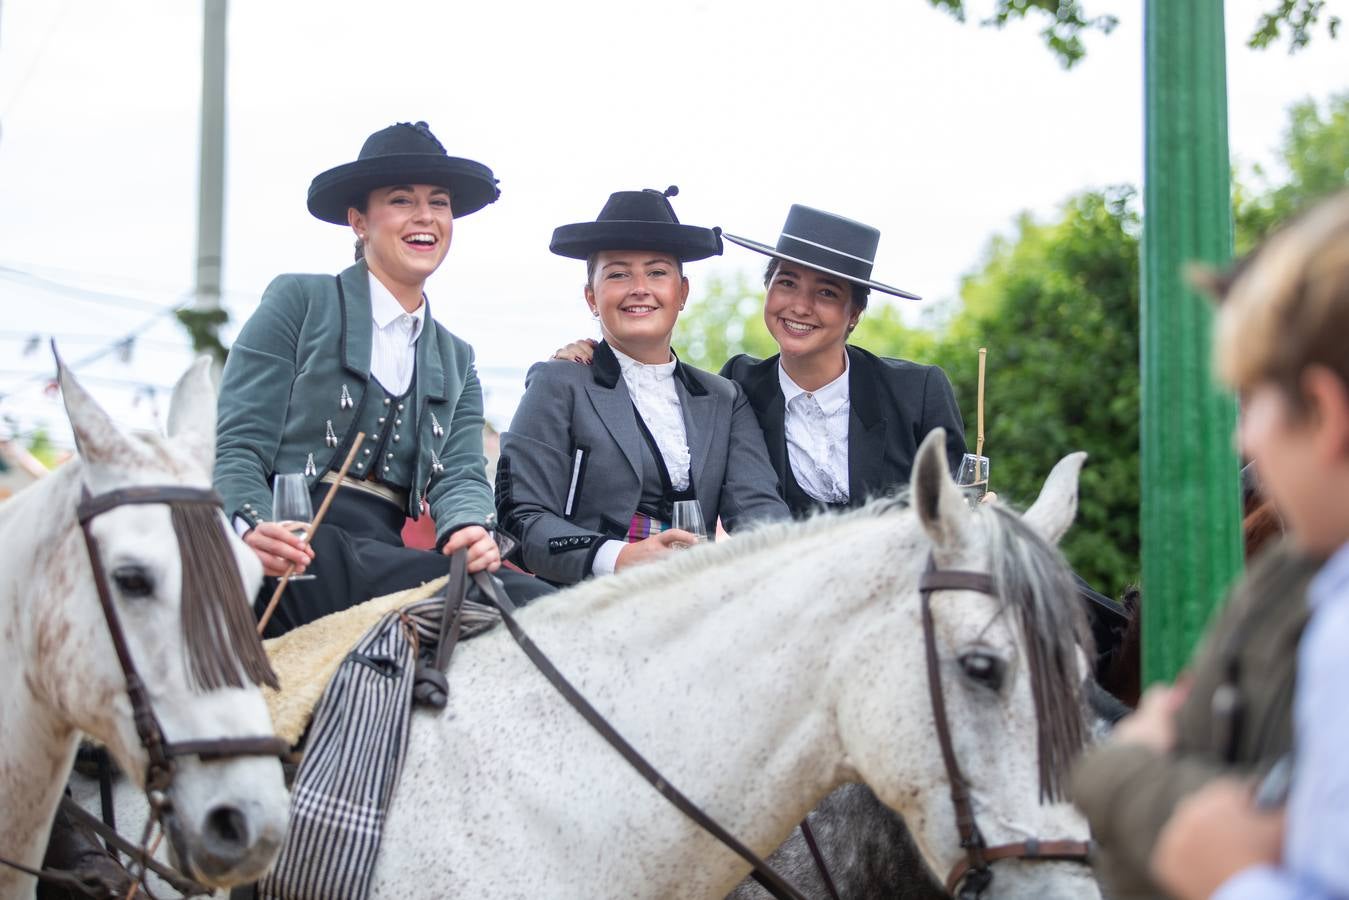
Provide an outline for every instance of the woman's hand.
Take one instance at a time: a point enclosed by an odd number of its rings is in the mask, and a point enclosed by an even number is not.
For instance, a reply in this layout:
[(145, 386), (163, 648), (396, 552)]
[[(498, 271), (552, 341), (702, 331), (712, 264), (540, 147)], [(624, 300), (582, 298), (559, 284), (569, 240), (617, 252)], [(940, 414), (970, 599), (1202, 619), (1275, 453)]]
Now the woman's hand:
[(1189, 683), (1187, 679), (1173, 686), (1155, 685), (1148, 688), (1141, 698), (1136, 711), (1120, 721), (1111, 732), (1110, 740), (1117, 743), (1138, 745), (1150, 748), (1159, 753), (1169, 753), (1176, 743), (1176, 717), (1189, 692)]
[(307, 523), (295, 522), (262, 522), (244, 534), (242, 539), (259, 558), (266, 575), (276, 577), (284, 576), (292, 562), (296, 567), (294, 574), (302, 574), (314, 557), (314, 550), (291, 530), (307, 529)]
[(589, 365), (593, 362), (594, 348), (598, 343), (592, 339), (582, 339), (571, 343), (556, 351), (552, 358), (572, 361), (578, 363)]
[(481, 571), (495, 572), (500, 566), (501, 562), (499, 550), (493, 536), (482, 526), (472, 525), (460, 528), (452, 534), (442, 549), (444, 555), (451, 555), (460, 549), (466, 548), (468, 552), (467, 573), (475, 573)]
[(615, 561), (615, 572), (620, 571), (629, 566), (638, 565), (659, 559), (679, 548), (673, 545), (681, 544), (690, 547), (698, 542), (698, 537), (686, 531), (671, 529), (636, 542), (629, 543), (620, 551)]

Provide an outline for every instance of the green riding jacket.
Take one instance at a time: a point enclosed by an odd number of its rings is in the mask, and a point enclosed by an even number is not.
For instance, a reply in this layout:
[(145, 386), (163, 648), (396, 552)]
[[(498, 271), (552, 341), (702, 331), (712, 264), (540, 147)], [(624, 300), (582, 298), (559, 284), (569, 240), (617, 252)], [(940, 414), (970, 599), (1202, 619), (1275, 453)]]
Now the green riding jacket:
[[(267, 288), (258, 307), (230, 349), (220, 391), (214, 481), (231, 519), (237, 515), (253, 525), (271, 519), (270, 477), (275, 473), (307, 473), (311, 485), (328, 470), (339, 470), (358, 429), (355, 423), (371, 418), (365, 404), (382, 404), (385, 393), (370, 375), (372, 318), (367, 265), (360, 261), (337, 276), (301, 274), (280, 275)], [(407, 514), (417, 519), (424, 498), (436, 525), (438, 543), (459, 527), (487, 524), (495, 504), (485, 472), (482, 396), (471, 347), (431, 318), (429, 308), (416, 347), (416, 367), (409, 412), (416, 416), (408, 431), (411, 446), (402, 445), (411, 475)], [(349, 477), (363, 477), (355, 466)]]

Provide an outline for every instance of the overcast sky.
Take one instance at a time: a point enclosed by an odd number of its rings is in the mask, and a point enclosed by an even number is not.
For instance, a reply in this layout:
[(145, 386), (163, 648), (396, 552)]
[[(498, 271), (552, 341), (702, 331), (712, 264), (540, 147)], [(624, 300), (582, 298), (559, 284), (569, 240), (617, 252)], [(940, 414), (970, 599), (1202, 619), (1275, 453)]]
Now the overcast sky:
[[(354, 158), (367, 134), (396, 121), (426, 119), (449, 151), (488, 163), (501, 180), (502, 200), (456, 225), (451, 255), (427, 287), (435, 317), (476, 347), (491, 420), (504, 429), (522, 389), (524, 369), (568, 339), (597, 332), (580, 294), (584, 266), (546, 251), (554, 226), (593, 218), (611, 191), (678, 184), (680, 219), (773, 242), (790, 203), (806, 203), (872, 223), (883, 231), (875, 276), (938, 301), (958, 296), (960, 276), (977, 266), (987, 242), (1024, 209), (1048, 216), (1066, 196), (1086, 188), (1142, 180), (1142, 3), (1089, 0), (1087, 10), (1120, 16), (1112, 35), (1089, 35), (1087, 60), (1066, 72), (1044, 48), (1032, 22), (997, 31), (957, 23), (922, 0), (694, 0), (661, 4), (616, 0), (469, 3), (235, 0), (230, 5), (224, 287), (237, 329), (271, 278), (282, 272), (337, 272), (350, 261), (351, 233), (308, 216), (305, 193), (315, 173)], [(115, 354), (81, 368), (93, 390), (130, 423), (150, 424), (167, 399), (135, 401), (136, 385), (168, 387), (190, 359), (184, 335), (161, 311), (190, 295), (194, 275), (201, 46), (201, 4), (187, 0), (0, 0), (0, 394), (0, 416), (15, 416), (23, 428), (60, 419), (59, 406), (30, 372), (51, 372), (48, 351), (24, 355), (30, 335), (56, 335), (73, 361), (150, 322), (128, 363)], [(1243, 43), (1268, 0), (1228, 0), (1229, 139), (1239, 165), (1271, 159), (1292, 102), (1349, 88), (1349, 43), (1318, 38), (1303, 54), (1247, 50)], [(695, 299), (710, 273), (754, 272), (762, 258), (729, 244), (724, 257), (689, 267)], [(993, 6), (992, 0), (971, 0), (974, 20)]]

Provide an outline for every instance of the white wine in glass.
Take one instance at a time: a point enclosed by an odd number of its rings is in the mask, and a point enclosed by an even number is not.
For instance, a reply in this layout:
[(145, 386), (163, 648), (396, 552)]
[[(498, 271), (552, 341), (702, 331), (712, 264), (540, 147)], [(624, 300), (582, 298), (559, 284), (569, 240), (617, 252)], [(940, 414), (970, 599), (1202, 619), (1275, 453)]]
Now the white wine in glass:
[[(273, 520), (277, 522), (295, 522), (298, 527), (291, 527), (291, 532), (297, 536), (304, 537), (313, 518), (313, 510), (306, 475), (296, 474), (279, 474), (275, 476), (273, 487)], [(309, 580), (316, 577), (312, 574), (292, 574), (289, 580)]]
[(696, 500), (674, 501), (671, 525), (673, 529), (685, 531), (695, 535), (699, 543), (707, 541), (707, 530), (703, 517), (700, 503)]

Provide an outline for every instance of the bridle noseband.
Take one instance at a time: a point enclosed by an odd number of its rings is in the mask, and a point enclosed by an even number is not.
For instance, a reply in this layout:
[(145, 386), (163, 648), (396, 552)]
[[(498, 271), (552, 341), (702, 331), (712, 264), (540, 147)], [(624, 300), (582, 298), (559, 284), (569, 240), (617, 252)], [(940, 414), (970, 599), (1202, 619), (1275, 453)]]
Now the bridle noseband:
[(1089, 842), (1074, 840), (1043, 840), (1032, 838), (1020, 842), (987, 846), (977, 823), (968, 783), (961, 770), (955, 755), (943, 693), (931, 603), (931, 594), (941, 590), (972, 591), (996, 597), (997, 592), (991, 575), (979, 572), (937, 569), (934, 557), (929, 556), (927, 568), (920, 578), (921, 613), (930, 699), (944, 765), (947, 773), (961, 847), (965, 849), (965, 858), (954, 865), (946, 880), (947, 891), (963, 900), (976, 900), (993, 881), (992, 862), (1003, 859), (1088, 862)]
[(290, 750), (285, 741), (274, 736), (205, 739), (170, 742), (166, 739), (161, 725), (153, 710), (147, 690), (135, 667), (123, 629), (112, 598), (96, 540), (91, 530), (91, 521), (99, 515), (123, 505), (160, 504), (205, 504), (223, 508), (223, 500), (214, 490), (177, 486), (136, 486), (111, 491), (94, 496), (84, 495), (77, 512), (106, 625), (125, 679), (136, 731), (148, 758), (144, 787), (154, 807), (164, 807), (164, 795), (172, 783), (175, 757), (194, 756), (207, 761), (245, 756), (284, 756)]

